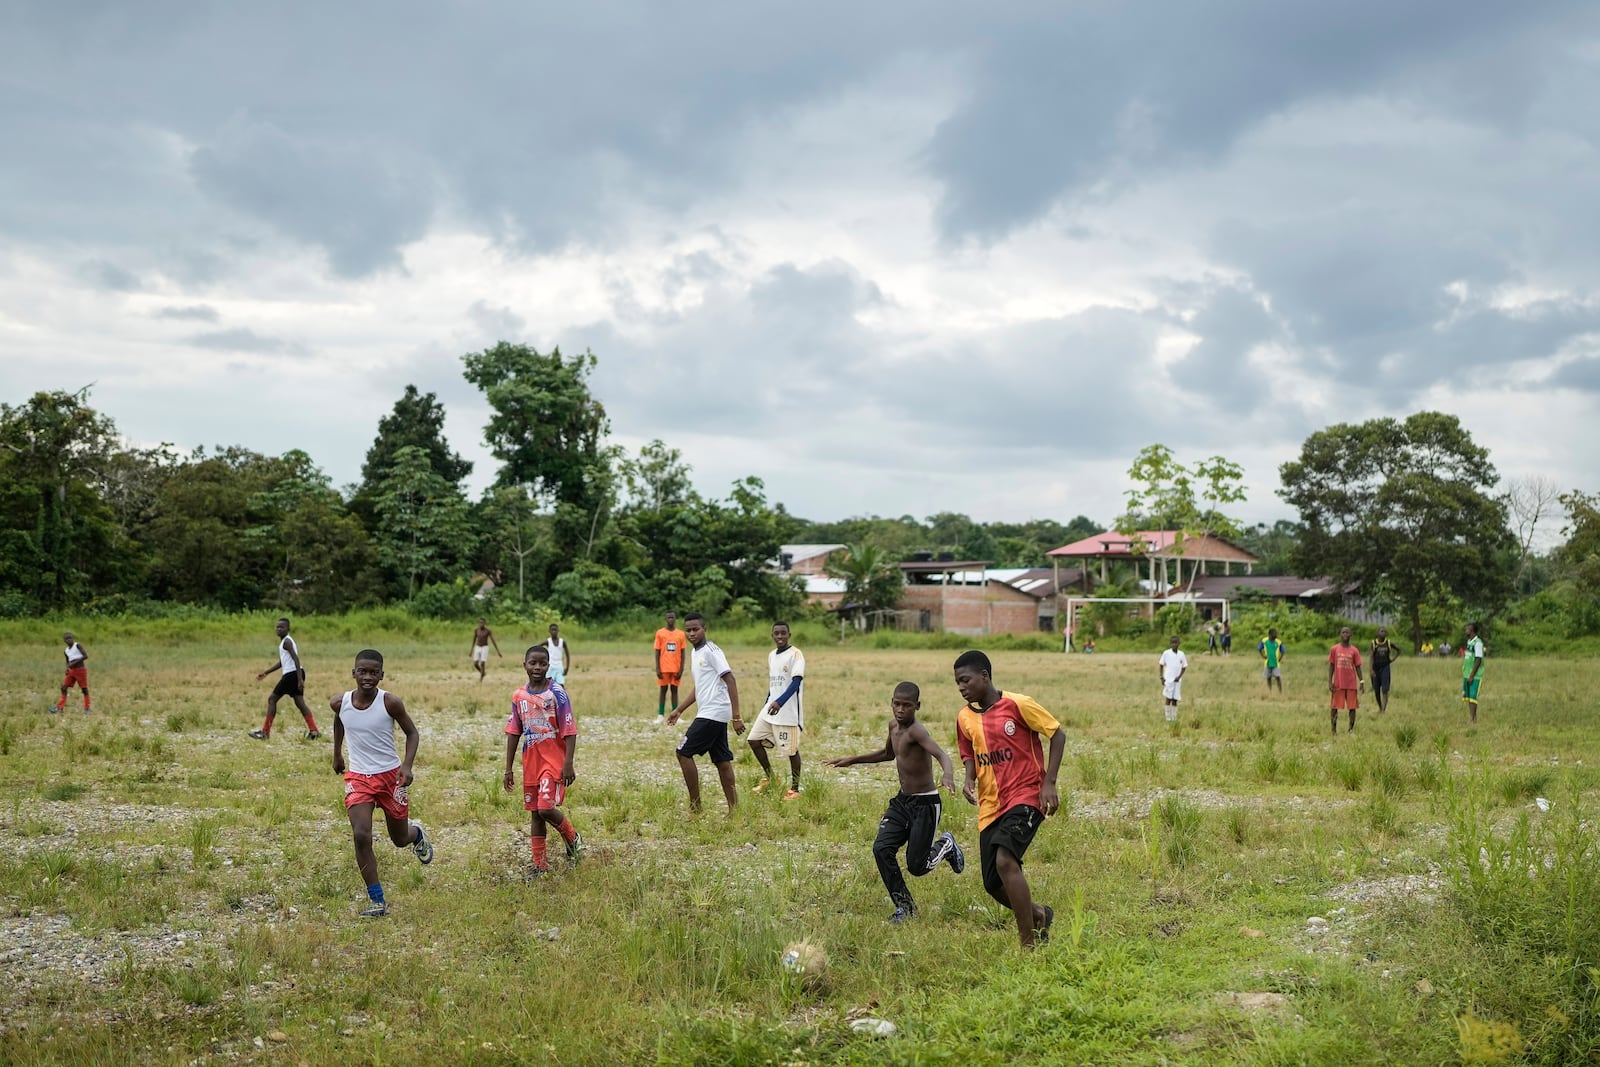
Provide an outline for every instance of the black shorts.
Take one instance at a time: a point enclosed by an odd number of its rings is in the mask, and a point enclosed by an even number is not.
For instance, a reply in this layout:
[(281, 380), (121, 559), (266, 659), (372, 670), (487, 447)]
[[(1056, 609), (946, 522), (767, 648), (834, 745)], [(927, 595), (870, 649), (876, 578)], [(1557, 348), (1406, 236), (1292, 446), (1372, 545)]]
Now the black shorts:
[(304, 690), (303, 679), (299, 671), (290, 671), (280, 678), (272, 693), (273, 697), (295, 697), (303, 694)]
[(1032, 806), (1020, 804), (1007, 810), (980, 833), (980, 860), (984, 887), (994, 899), (1009, 906), (1009, 901), (997, 871), (997, 851), (1003, 847), (1017, 860), (1019, 867), (1043, 819), (1042, 811)]
[(1374, 691), (1389, 692), (1391, 687), (1391, 667), (1387, 664), (1380, 666), (1374, 665), (1372, 669), (1372, 687)]
[(697, 717), (690, 724), (677, 750), (680, 756), (692, 758), (707, 753), (713, 763), (732, 762), (733, 755), (728, 743), (728, 723)]

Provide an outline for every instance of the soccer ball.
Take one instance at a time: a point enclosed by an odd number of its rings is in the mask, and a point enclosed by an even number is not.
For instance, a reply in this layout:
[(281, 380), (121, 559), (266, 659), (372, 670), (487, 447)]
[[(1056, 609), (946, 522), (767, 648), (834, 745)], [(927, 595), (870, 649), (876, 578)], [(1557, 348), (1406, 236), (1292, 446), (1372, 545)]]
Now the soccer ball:
[(819, 946), (803, 941), (790, 943), (781, 955), (779, 963), (781, 970), (808, 983), (818, 983), (826, 979), (829, 963), (826, 951)]

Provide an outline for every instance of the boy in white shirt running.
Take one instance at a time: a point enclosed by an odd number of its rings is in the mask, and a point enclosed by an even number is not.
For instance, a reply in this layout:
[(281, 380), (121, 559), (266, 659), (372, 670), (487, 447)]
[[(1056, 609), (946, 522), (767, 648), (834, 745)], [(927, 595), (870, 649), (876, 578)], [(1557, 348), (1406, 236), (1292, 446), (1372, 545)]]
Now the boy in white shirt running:
[(1188, 667), (1187, 657), (1179, 648), (1180, 638), (1175, 635), (1170, 638), (1170, 647), (1160, 655), (1160, 673), (1163, 689), (1165, 720), (1170, 723), (1177, 723), (1179, 716), (1179, 705), (1181, 701), (1181, 680)]
[[(375, 806), (383, 809), (390, 841), (398, 848), (411, 847), (421, 864), (431, 863), (434, 851), (419, 820), (409, 819), (408, 787), (414, 780), (413, 766), (420, 737), (399, 696), (382, 690), (383, 656), (376, 650), (368, 649), (357, 653), (352, 674), (357, 688), (330, 699), (330, 709), (334, 714), (333, 771), (344, 776), (346, 812), (352, 829), (356, 861), (371, 903), (360, 915), (372, 919), (389, 914), (379, 875), (373, 847), (372, 819)], [(404, 760), (396, 754), (393, 732), (398, 724), (406, 739)], [(344, 739), (350, 738), (350, 758), (348, 770), (344, 756)]]
[(800, 743), (803, 728), (802, 687), (805, 665), (804, 653), (789, 643), (790, 629), (788, 622), (780, 621), (773, 624), (771, 634), (776, 647), (769, 655), (769, 693), (763, 711), (750, 731), (748, 742), (762, 769), (762, 778), (752, 790), (757, 794), (765, 793), (773, 771), (766, 750), (772, 747), (788, 758), (791, 775), (790, 787), (783, 795), (784, 801), (799, 798), (801, 766)]

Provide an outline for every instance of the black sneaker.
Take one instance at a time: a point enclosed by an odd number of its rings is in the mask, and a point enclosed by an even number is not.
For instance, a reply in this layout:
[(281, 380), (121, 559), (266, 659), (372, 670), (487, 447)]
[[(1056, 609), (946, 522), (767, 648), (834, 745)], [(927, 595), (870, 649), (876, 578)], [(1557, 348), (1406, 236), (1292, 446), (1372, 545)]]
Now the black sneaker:
[(1041, 945), (1049, 943), (1050, 937), (1050, 932), (1054, 917), (1053, 909), (1049, 905), (1041, 904), (1040, 907), (1045, 916), (1043, 924), (1035, 927), (1034, 933), (1037, 943)]
[(308, 730), (305, 736), (305, 741), (316, 741), (322, 736), (320, 731), (316, 730)]
[(566, 855), (569, 861), (576, 863), (579, 859), (585, 850), (585, 844), (581, 834), (575, 832), (573, 839), (566, 843)]
[(965, 866), (965, 858), (964, 851), (951, 834), (947, 833), (950, 838), (950, 848), (946, 857), (955, 874), (963, 873)]
[(269, 739), (269, 735), (261, 729), (250, 730), (248, 735), (250, 738), (264, 741)]
[(889, 923), (897, 925), (902, 924), (914, 917), (915, 913), (914, 908), (908, 907), (897, 907), (888, 920)]

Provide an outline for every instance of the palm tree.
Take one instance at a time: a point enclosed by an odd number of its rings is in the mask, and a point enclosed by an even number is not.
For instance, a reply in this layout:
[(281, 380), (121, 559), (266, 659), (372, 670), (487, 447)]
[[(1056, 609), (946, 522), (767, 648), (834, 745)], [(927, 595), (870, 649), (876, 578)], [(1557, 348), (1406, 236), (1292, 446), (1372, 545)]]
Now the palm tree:
[(824, 569), (829, 576), (843, 580), (845, 584), (843, 606), (870, 613), (893, 608), (900, 601), (903, 585), (903, 576), (897, 564), (886, 552), (874, 545), (859, 543), (847, 545), (830, 557)]

